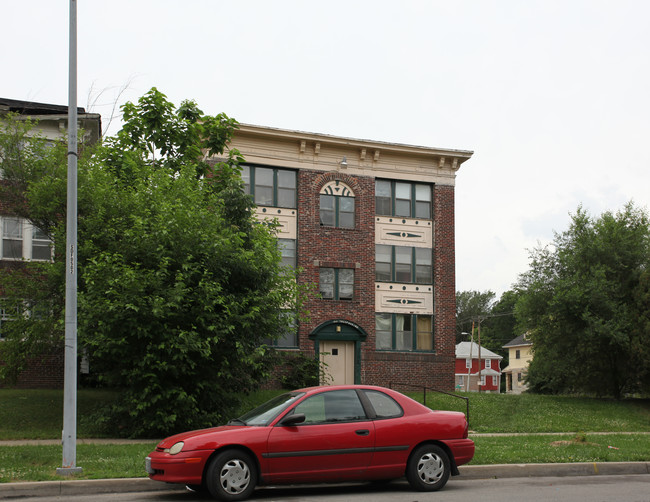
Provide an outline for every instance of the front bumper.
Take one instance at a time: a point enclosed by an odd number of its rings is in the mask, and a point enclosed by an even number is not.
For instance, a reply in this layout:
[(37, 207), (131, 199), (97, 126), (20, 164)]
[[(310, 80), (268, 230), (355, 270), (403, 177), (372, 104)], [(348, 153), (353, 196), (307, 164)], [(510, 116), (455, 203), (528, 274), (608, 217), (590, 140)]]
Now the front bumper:
[(208, 459), (213, 452), (210, 450), (185, 451), (175, 455), (162, 452), (154, 451), (145, 459), (145, 469), (151, 479), (170, 483), (193, 484), (201, 484), (204, 468)]

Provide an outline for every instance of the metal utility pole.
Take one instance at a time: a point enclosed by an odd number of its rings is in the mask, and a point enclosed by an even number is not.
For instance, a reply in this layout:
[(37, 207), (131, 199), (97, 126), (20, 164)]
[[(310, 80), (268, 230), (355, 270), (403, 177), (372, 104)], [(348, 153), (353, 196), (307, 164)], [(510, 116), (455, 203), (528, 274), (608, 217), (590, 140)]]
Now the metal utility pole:
[(66, 230), (66, 287), (65, 310), (65, 359), (64, 382), (64, 410), (62, 440), (63, 448), (62, 467), (57, 469), (58, 475), (68, 475), (80, 473), (83, 469), (76, 466), (77, 389), (77, 33), (76, 0), (70, 0), (69, 45), (69, 95), (68, 118), (67, 225)]
[(472, 365), (472, 352), (474, 336), (474, 320), (472, 323), (472, 329), (470, 343), (470, 354), (469, 352), (470, 365), (468, 369), (467, 379), (466, 386), (466, 391), (469, 392), (470, 388), (470, 381)]
[(480, 394), (482, 387), (482, 377), (483, 377), (481, 365), (481, 322), (482, 320), (479, 316), (478, 323), (478, 356), (479, 374), (478, 387), (478, 391)]

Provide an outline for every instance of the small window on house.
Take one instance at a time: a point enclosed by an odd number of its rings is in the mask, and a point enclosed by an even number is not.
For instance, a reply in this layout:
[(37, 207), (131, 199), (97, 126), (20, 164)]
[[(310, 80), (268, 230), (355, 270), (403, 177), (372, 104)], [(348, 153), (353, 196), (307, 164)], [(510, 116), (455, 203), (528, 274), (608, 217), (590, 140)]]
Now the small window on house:
[(291, 170), (251, 165), (243, 166), (241, 175), (244, 186), (245, 193), (250, 194), (257, 205), (288, 208), (296, 208), (296, 172)]
[(23, 220), (20, 218), (4, 217), (2, 220), (2, 227), (3, 231), (2, 240), (2, 258), (7, 259), (22, 259), (23, 255)]
[(294, 348), (298, 346), (298, 329), (296, 321), (296, 317), (291, 311), (283, 311), (280, 315), (284, 318), (289, 318), (288, 326), (285, 332), (278, 338), (273, 340), (269, 338), (264, 339), (263, 343), (269, 346), (274, 346), (280, 348)]
[(516, 354), (515, 357), (516, 359), (520, 359), (520, 351), (518, 348), (515, 353)]
[(48, 260), (52, 259), (51, 247), (51, 242), (46, 233), (36, 227), (32, 227), (32, 260)]
[(348, 186), (337, 180), (328, 183), (323, 187), (320, 193), (320, 224), (324, 226), (342, 228), (355, 228), (355, 199), (354, 194)]
[(377, 215), (410, 217), (428, 219), (432, 218), (432, 185), (391, 180), (381, 180), (377, 179), (375, 183), (375, 202)]
[(319, 289), (323, 299), (340, 300), (352, 300), (354, 293), (354, 269), (320, 268)]
[(432, 273), (432, 249), (428, 248), (419, 248), (403, 246), (396, 246), (377, 244), (375, 258), (376, 272), (376, 276), (375, 280), (379, 282), (393, 282), (423, 284), (432, 284), (433, 280)]
[(491, 359), (486, 359), (485, 362), (485, 367), (486, 369), (490, 369), (491, 367)]
[(296, 269), (296, 239), (278, 239), (278, 247), (281, 253), (282, 265)]
[(464, 360), (466, 361), (466, 368), (471, 368), (472, 364), (471, 359), (467, 358), (469, 359)]
[(433, 316), (408, 314), (386, 313), (376, 313), (375, 321), (376, 350), (383, 350), (410, 351), (417, 351), (432, 352), (434, 348)]
[(0, 217), (0, 226), (2, 230), (2, 238), (0, 241), (0, 258), (7, 260), (29, 260), (44, 261), (53, 259), (51, 251), (52, 242), (46, 234), (23, 218), (13, 217)]

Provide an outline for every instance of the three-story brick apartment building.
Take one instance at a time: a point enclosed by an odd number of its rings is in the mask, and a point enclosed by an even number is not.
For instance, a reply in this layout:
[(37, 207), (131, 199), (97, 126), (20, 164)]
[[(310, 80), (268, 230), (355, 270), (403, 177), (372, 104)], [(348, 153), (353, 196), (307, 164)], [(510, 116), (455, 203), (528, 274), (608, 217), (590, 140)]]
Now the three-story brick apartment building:
[(309, 318), (276, 344), (282, 349), (320, 355), (333, 383), (359, 383), (398, 386), (411, 383), (452, 391), (454, 386), (455, 298), (454, 190), (456, 171), (474, 152), (360, 140), (241, 124), (231, 143), (246, 159), (243, 175), (247, 190), (255, 200), (259, 218), (276, 218), (280, 224), (278, 235), (284, 262), (301, 268), (300, 282), (318, 285), (319, 294), (311, 295), (307, 304)]

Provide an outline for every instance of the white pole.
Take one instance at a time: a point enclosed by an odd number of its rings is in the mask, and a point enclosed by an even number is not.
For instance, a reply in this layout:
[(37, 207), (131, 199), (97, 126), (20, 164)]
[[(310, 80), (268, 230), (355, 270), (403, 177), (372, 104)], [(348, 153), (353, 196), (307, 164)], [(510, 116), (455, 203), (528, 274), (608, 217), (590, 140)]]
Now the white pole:
[(63, 446), (62, 467), (57, 469), (58, 475), (68, 475), (80, 473), (82, 469), (76, 466), (77, 387), (77, 35), (76, 0), (70, 0), (69, 47), (69, 95), (68, 118), (68, 140), (67, 205), (66, 252), (66, 288), (65, 311), (65, 359), (64, 382), (64, 410), (62, 440)]

